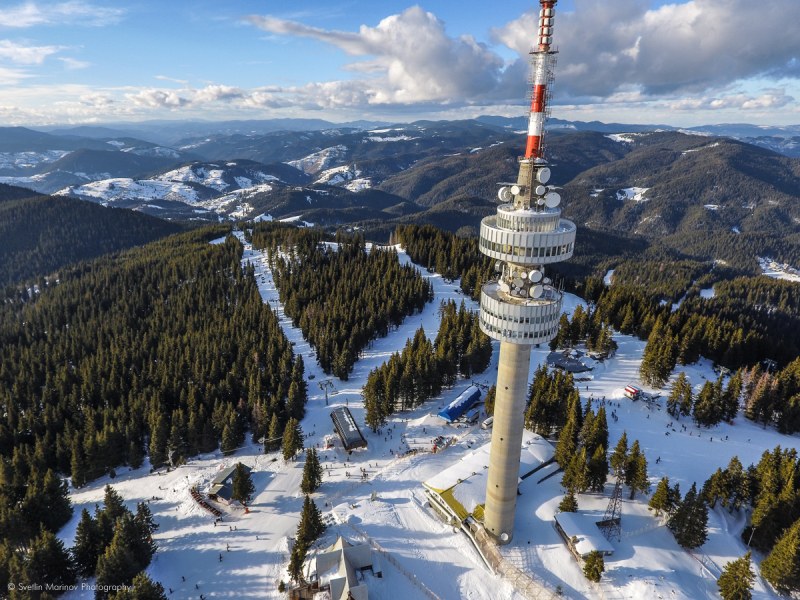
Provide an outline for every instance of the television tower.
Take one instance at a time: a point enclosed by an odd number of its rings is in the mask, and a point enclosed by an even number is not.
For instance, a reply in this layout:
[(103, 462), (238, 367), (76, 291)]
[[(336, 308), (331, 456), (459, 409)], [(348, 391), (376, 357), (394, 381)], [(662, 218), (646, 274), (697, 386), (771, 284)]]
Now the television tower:
[(533, 87), (526, 150), (520, 159), (517, 182), (500, 187), (497, 214), (482, 219), (480, 231), (480, 251), (496, 260), (497, 280), (488, 282), (481, 290), (480, 327), (487, 335), (501, 342), (484, 518), (485, 529), (498, 544), (506, 544), (512, 540), (518, 482), (525, 409), (527, 402), (531, 347), (551, 340), (556, 335), (562, 306), (562, 294), (545, 275), (545, 265), (567, 260), (573, 255), (576, 227), (572, 222), (560, 218), (560, 195), (547, 185), (551, 173), (544, 156), (544, 122), (548, 114), (549, 86), (552, 82), (555, 52), (551, 47), (556, 0), (541, 0), (537, 40), (531, 54)]

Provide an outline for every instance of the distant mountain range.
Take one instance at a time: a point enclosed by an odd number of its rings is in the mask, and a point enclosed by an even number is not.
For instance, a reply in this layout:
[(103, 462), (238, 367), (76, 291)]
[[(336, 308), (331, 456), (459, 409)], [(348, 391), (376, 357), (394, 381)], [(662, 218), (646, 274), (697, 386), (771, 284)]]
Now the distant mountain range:
[[(82, 127), (48, 133), (22, 128), (0, 128), (0, 182), (28, 187), (46, 193), (141, 211), (157, 217), (180, 220), (261, 219), (298, 219), (327, 226), (360, 226), (385, 237), (398, 222), (424, 222), (473, 234), (480, 217), (495, 211), (497, 183), (516, 179), (526, 120), (483, 116), (478, 120), (444, 121), (374, 126), (362, 123), (323, 129), (238, 132), (261, 122), (235, 122), (216, 124), (217, 132), (181, 139), (172, 147), (130, 136), (129, 128)], [(562, 188), (565, 214), (583, 227), (657, 239), (714, 231), (726, 236), (766, 232), (784, 236), (796, 234), (800, 223), (800, 162), (790, 151), (800, 127), (766, 128), (743, 125), (727, 125), (679, 131), (670, 128), (551, 120), (546, 154), (553, 165), (553, 185)], [(299, 122), (262, 122), (261, 127), (322, 127), (326, 121)], [(758, 144), (719, 135), (725, 132), (757, 141), (752, 135), (763, 132)], [(783, 154), (764, 147), (781, 141)], [(186, 131), (204, 124), (182, 125)]]

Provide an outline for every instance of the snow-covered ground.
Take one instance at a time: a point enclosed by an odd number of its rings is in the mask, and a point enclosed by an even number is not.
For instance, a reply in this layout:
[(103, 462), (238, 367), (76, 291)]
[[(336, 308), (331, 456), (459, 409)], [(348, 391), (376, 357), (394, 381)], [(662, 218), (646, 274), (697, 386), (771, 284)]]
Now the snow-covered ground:
[(92, 182), (77, 186), (70, 186), (52, 194), (56, 196), (65, 195), (75, 195), (100, 201), (111, 202), (130, 199), (173, 200), (193, 205), (198, 199), (197, 191), (187, 183), (156, 180), (136, 180), (129, 178), (113, 178)]
[[(305, 360), (310, 395), (302, 428), (307, 435), (306, 446), (319, 446), (325, 477), (315, 500), (331, 525), (322, 543), (327, 544), (337, 535), (368, 541), (388, 554), (382, 579), (369, 578), (369, 594), (378, 600), (428, 598), (521, 599), (509, 583), (490, 573), (466, 537), (437, 519), (423, 500), (421, 484), (491, 438), (479, 425), (452, 427), (432, 416), (472, 382), (465, 381), (414, 411), (393, 417), (380, 434), (363, 428), (370, 447), (347, 456), (333, 434), (329, 413), (336, 406), (348, 406), (359, 424), (365, 419), (360, 391), (370, 371), (398, 351), (420, 326), (431, 339), (438, 331), (440, 301), (453, 299), (477, 310), (477, 305), (459, 292), (458, 284), (421, 270), (434, 287), (435, 300), (385, 337), (374, 341), (362, 354), (347, 382), (325, 375), (315, 362), (313, 349), (284, 314), (264, 255), (246, 244), (242, 263), (253, 263), (260, 293), (277, 314), (284, 332)], [(59, 536), (70, 546), (82, 507), (93, 510), (106, 483), (112, 482), (129, 504), (147, 500), (160, 526), (156, 539), (160, 549), (148, 571), (178, 598), (277, 598), (277, 582), (286, 578), (289, 544), (297, 525), (302, 498), (299, 488), (303, 458), (287, 464), (275, 453), (266, 455), (249, 441), (230, 458), (217, 453), (198, 457), (175, 470), (150, 474), (147, 465), (136, 471), (121, 472), (114, 481), (104, 478), (70, 494), (77, 511)], [(715, 598), (718, 569), (747, 550), (739, 537), (745, 518), (719, 511), (711, 512), (708, 542), (694, 556), (679, 548), (669, 532), (646, 509), (646, 499), (622, 500), (623, 537), (606, 561), (606, 573), (599, 587), (589, 584), (553, 528), (551, 520), (563, 493), (557, 476), (540, 483), (532, 476), (521, 483), (514, 540), (501, 552), (517, 566), (562, 589), (570, 598)], [(664, 400), (634, 403), (622, 397), (625, 384), (637, 381), (644, 341), (617, 334), (618, 354), (598, 364), (579, 385), (582, 398), (596, 407), (605, 402), (612, 449), (624, 429), (631, 441), (638, 439), (647, 457), (652, 487), (665, 474), (685, 492), (695, 480), (699, 484), (736, 454), (745, 466), (758, 460), (763, 451), (776, 446), (797, 447), (798, 437), (784, 436), (741, 419), (700, 431), (688, 420), (675, 423), (664, 409)], [(196, 484), (202, 490), (219, 470), (238, 460), (252, 467), (256, 491), (249, 513), (224, 507), (224, 521), (219, 525), (192, 500), (189, 489)], [(437, 434), (456, 437), (456, 443), (436, 454), (422, 452), (398, 459), (398, 453), (411, 447), (424, 449)], [(706, 379), (715, 379), (711, 364), (705, 360), (682, 369), (698, 391)], [(608, 484), (605, 495), (579, 495), (579, 508), (602, 515), (612, 486)], [(489, 369), (473, 379), (479, 386), (495, 383), (498, 356), (496, 346)], [(547, 347), (533, 349), (530, 375), (546, 359)], [(570, 314), (582, 300), (567, 294), (563, 309)], [(772, 598), (758, 581), (755, 598)], [(76, 591), (67, 598), (91, 598), (90, 593)], [(398, 259), (407, 264), (410, 258), (401, 250)], [(330, 382), (327, 401), (322, 383)]]
[(603, 136), (613, 141), (621, 143), (632, 143), (635, 141), (633, 136), (636, 134), (611, 134)]
[(70, 151), (60, 150), (50, 150), (46, 151), (0, 152), (0, 169), (9, 169), (20, 170), (33, 168), (43, 164), (48, 164), (56, 161), (68, 154)]
[(643, 196), (650, 188), (636, 187), (629, 187), (631, 188), (626, 188), (616, 191), (617, 199), (621, 201), (630, 201), (643, 202), (649, 200)]
[(785, 263), (781, 264), (771, 258), (765, 257), (758, 257), (758, 261), (763, 274), (770, 277), (796, 282), (800, 282), (800, 269), (795, 268)]
[(308, 174), (314, 175), (329, 167), (332, 163), (344, 155), (348, 150), (346, 146), (342, 145), (336, 145), (311, 154), (303, 158), (286, 162), (290, 165)]

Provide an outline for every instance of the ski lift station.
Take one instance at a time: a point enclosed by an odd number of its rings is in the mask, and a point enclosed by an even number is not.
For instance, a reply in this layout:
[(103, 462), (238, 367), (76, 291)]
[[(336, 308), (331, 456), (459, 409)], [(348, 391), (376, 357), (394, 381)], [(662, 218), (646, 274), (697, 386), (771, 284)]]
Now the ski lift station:
[(344, 447), (348, 452), (358, 448), (367, 447), (367, 442), (360, 430), (351, 413), (347, 407), (338, 407), (331, 412), (330, 415), (333, 422), (335, 431), (339, 435)]
[[(447, 406), (437, 414), (448, 423), (452, 423), (466, 416), (469, 421), (469, 413), (479, 401), (481, 397), (481, 389), (474, 385), (469, 387)], [(477, 412), (473, 417), (477, 419)]]

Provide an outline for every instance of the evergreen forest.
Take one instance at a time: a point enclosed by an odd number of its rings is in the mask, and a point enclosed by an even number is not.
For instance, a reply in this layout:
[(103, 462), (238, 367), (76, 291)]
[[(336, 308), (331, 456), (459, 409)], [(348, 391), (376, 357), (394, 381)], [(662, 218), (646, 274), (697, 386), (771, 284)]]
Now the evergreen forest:
[(63, 269), (59, 283), (28, 299), (7, 298), (0, 306), (0, 451), (0, 577), (7, 577), (15, 561), (29, 561), (38, 536), (56, 532), (72, 515), (63, 475), (70, 476), (75, 487), (123, 467), (139, 468), (148, 454), (152, 468), (178, 465), (191, 455), (220, 448), (227, 453), (242, 445), (248, 429), (256, 440), (266, 435), (272, 421), (279, 430), (292, 418), (303, 418), (306, 391), (301, 357), (295, 358), (272, 310), (263, 303), (250, 268), (243, 271), (240, 261), (243, 246), (233, 237), (213, 246), (208, 241), (226, 235), (227, 227), (212, 227), (173, 236), (143, 247)]
[(40, 289), (46, 285), (44, 279), (67, 265), (147, 243), (182, 230), (182, 226), (132, 211), (105, 207), (97, 204), (70, 199), (37, 195), (33, 192), (21, 193), (20, 188), (0, 185), (0, 287), (7, 286), (5, 296), (11, 295), (12, 284), (38, 278)]
[(395, 251), (374, 246), (367, 252), (363, 237), (339, 232), (335, 238), (336, 247), (323, 243), (323, 232), (262, 223), (255, 227), (251, 238), (255, 247), (266, 249), (284, 310), (316, 350), (318, 362), (325, 372), (346, 381), (361, 351), (373, 340), (387, 335), (390, 329), (398, 327), (406, 316), (420, 311), (432, 298), (432, 287), (413, 266), (400, 264)]

